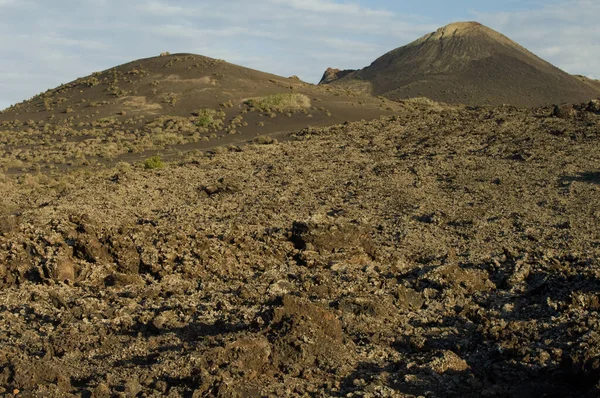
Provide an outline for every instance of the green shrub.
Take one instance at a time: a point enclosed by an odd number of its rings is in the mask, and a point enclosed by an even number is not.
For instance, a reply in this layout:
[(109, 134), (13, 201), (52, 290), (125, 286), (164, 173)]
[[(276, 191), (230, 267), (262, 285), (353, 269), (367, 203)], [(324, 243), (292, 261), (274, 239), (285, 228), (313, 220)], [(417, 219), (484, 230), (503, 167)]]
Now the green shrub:
[(310, 108), (311, 104), (310, 100), (306, 95), (294, 93), (281, 93), (260, 97), (252, 98), (246, 101), (247, 105), (262, 112), (286, 112), (299, 111), (305, 109)]
[(146, 159), (144, 162), (144, 168), (147, 169), (160, 169), (165, 167), (165, 163), (162, 160), (159, 155), (155, 155)]
[(212, 115), (204, 114), (200, 116), (199, 116), (195, 123), (198, 126), (207, 128), (212, 126), (214, 122)]
[(217, 129), (222, 128), (225, 115), (224, 111), (219, 111), (212, 109), (204, 108), (206, 109), (201, 109), (194, 113), (197, 117), (194, 123), (197, 126), (202, 127), (208, 129)]

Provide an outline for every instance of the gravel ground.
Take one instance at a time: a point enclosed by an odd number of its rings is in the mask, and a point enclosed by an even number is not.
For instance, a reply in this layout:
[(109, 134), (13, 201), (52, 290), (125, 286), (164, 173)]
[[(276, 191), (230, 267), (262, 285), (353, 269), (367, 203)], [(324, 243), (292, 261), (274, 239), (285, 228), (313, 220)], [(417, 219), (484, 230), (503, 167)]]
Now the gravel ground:
[(122, 165), (110, 170), (79, 170), (54, 179), (43, 175), (2, 178), (0, 236), (0, 395), (59, 397), (205, 397), (288, 396), (331, 397), (594, 397), (600, 395), (600, 247), (600, 115), (579, 109), (553, 116), (551, 109), (479, 108), (410, 106), (393, 118), (299, 131), (287, 142), (220, 149), (155, 171)]

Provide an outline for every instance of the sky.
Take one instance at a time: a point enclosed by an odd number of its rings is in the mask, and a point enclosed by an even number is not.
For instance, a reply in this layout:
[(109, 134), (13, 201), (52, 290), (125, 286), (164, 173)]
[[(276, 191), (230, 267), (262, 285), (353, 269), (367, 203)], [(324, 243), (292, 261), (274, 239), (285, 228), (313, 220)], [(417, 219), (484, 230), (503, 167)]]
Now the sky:
[(283, 76), (296, 75), (308, 82), (317, 83), (326, 68), (355, 69), (365, 67), (379, 56), (452, 22), (478, 21), (502, 33), (565, 71), (600, 79), (600, 0), (504, 0), (500, 1), (478, 0), (368, 0), (145, 0), (0, 0), (0, 109), (77, 78), (140, 58), (155, 56), (164, 51), (195, 53)]

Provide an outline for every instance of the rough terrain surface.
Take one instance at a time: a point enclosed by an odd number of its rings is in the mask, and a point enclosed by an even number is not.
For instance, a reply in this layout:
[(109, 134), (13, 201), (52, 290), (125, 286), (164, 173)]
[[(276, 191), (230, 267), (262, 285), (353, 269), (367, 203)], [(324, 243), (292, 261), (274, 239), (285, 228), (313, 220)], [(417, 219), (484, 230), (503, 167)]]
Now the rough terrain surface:
[(425, 97), (438, 101), (456, 104), (480, 105), (484, 104), (497, 105), (509, 104), (517, 106), (529, 107), (551, 105), (557, 103), (572, 103), (584, 101), (600, 96), (600, 87), (596, 81), (570, 75), (536, 56), (518, 44), (499, 33), (476, 22), (460, 22), (448, 25), (409, 44), (391, 51), (374, 61), (370, 66), (352, 73), (330, 69), (325, 73), (322, 83), (337, 86), (354, 88), (392, 99), (404, 99), (414, 97)]
[(194, 155), (156, 170), (122, 164), (112, 169), (85, 168), (53, 177), (43, 173), (1, 178), (0, 258), (0, 395), (59, 397), (209, 397), (296, 396), (319, 397), (594, 397), (600, 395), (600, 228), (600, 110), (597, 102), (574, 107), (530, 111), (507, 107), (472, 108), (406, 103), (395, 116), (373, 121), (299, 130), (286, 142), (232, 146)]

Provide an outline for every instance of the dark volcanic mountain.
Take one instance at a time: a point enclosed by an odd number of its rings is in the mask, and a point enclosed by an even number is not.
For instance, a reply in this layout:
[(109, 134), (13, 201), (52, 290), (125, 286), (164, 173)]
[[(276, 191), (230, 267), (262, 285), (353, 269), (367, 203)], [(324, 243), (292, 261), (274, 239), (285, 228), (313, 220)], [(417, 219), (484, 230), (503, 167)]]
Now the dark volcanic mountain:
[(295, 77), (281, 77), (195, 54), (165, 54), (160, 56), (138, 60), (84, 77), (50, 90), (0, 112), (0, 142), (0, 168), (15, 172), (29, 166), (32, 159), (43, 169), (65, 168), (65, 164), (79, 167), (96, 162), (136, 161), (160, 151), (165, 158), (175, 156), (179, 153), (245, 143), (258, 137), (268, 141), (288, 132), (300, 130), (310, 126), (325, 126), (364, 119), (369, 120), (392, 114), (401, 104), (366, 94), (358, 95), (340, 87), (308, 84)]
[(481, 104), (531, 106), (570, 102), (580, 102), (599, 96), (600, 90), (595, 84), (589, 84), (559, 69), (536, 56), (518, 44), (499, 33), (476, 22), (462, 22), (448, 25), (405, 46), (396, 49), (384, 55), (365, 68), (333, 79), (328, 73), (330, 84), (336, 84), (357, 87), (376, 95), (381, 95), (391, 99), (400, 99), (423, 96), (439, 101), (477, 105)]
[[(332, 115), (321, 118), (321, 113), (307, 107), (308, 111), (313, 114), (312, 124), (331, 124), (331, 120), (341, 121), (381, 116), (381, 101), (367, 96), (360, 98), (345, 95), (342, 91), (306, 83), (295, 77), (283, 77), (236, 65), (220, 60), (194, 54), (165, 54), (160, 56), (137, 60), (81, 78), (48, 91), (0, 112), (0, 121), (13, 120), (55, 121), (65, 119), (84, 121), (110, 117), (120, 120), (144, 116), (147, 121), (160, 116), (189, 116), (200, 109), (222, 109), (231, 117), (238, 116), (248, 99), (295, 93), (319, 103), (318, 107), (327, 110)], [(279, 130), (289, 127), (290, 119), (278, 120)], [(363, 106), (355, 107), (347, 105), (361, 101)], [(324, 123), (314, 123), (322, 118)], [(301, 125), (307, 124), (303, 119)]]

